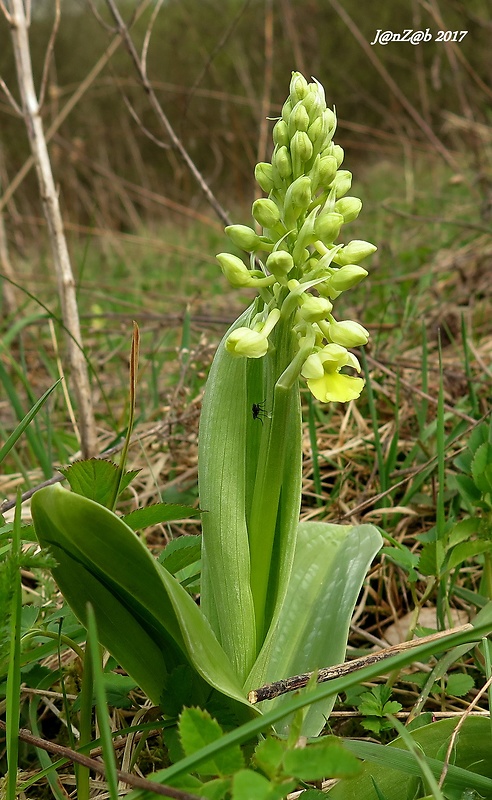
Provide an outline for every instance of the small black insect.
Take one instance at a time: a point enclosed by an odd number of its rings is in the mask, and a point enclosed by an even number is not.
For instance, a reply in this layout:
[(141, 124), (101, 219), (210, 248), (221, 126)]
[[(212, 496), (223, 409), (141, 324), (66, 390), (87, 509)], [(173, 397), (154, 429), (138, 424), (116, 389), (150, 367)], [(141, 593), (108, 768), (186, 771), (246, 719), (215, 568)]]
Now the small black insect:
[(263, 407), (265, 400), (260, 403), (252, 403), (252, 412), (253, 420), (259, 419), (263, 425), (263, 418), (270, 416)]

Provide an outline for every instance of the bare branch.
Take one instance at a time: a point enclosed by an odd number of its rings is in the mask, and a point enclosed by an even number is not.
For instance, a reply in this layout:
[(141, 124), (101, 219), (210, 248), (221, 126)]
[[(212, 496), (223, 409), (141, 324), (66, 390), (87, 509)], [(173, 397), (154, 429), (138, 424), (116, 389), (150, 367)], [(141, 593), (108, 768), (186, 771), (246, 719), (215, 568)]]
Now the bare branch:
[(0, 10), (3, 14), (8, 24), (11, 25), (12, 23), (12, 18), (8, 10), (3, 1), (4, 0), (0, 0)]
[(0, 77), (0, 87), (3, 91), (14, 110), (22, 118), (23, 113), (21, 108), (11, 93), (7, 85), (4, 80)]
[[(21, 728), (19, 732), (19, 739), (45, 751), (55, 754), (60, 758), (64, 758), (72, 762), (80, 764), (104, 776), (106, 772), (106, 768), (100, 760), (90, 757), (70, 748), (34, 735), (29, 731)], [(125, 783), (136, 788), (140, 788), (154, 794), (174, 798), (178, 800), (201, 800), (198, 796), (176, 788), (155, 782), (127, 772), (116, 770), (118, 778)], [(0, 720), (0, 730), (6, 730), (6, 725)]]
[(118, 27), (119, 32), (123, 37), (145, 91), (148, 95), (151, 106), (175, 148), (199, 185), (207, 200), (225, 225), (230, 225), (230, 220), (226, 212), (220, 204), (206, 182), (173, 129), (156, 96), (152, 86), (144, 72), (142, 64), (128, 30), (113, 0), (106, 0), (108, 6)]
[(143, 124), (140, 118), (130, 102), (127, 96), (123, 93), (123, 99), (131, 116), (145, 135), (157, 146), (163, 149), (170, 149), (170, 145), (164, 142), (153, 135)]
[(218, 42), (213, 49), (203, 66), (198, 76), (189, 90), (186, 105), (182, 117), (186, 117), (189, 105), (194, 94), (210, 67), (219, 52), (223, 49), (225, 45), (237, 26), (241, 18), (250, 4), (252, 0), (246, 0), (238, 11), (236, 15)]
[(42, 107), (44, 100), (49, 70), (51, 64), (56, 37), (59, 27), (61, 14), (60, 5), (60, 0), (56, 0), (55, 5), (55, 17), (50, 37), (46, 51), (40, 88), (39, 97), (39, 106)]
[(147, 58), (149, 45), (152, 32), (154, 24), (159, 12), (163, 2), (163, 0), (158, 0), (158, 1), (153, 12), (145, 35), (143, 44), (142, 49), (142, 55), (141, 57), (143, 73), (147, 78)]

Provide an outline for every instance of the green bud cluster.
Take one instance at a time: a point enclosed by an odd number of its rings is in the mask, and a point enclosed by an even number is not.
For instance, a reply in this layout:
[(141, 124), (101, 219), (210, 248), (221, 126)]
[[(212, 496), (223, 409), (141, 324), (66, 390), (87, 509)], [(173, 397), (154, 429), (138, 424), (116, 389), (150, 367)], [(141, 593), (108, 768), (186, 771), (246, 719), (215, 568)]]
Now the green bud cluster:
[[(257, 287), (264, 304), (263, 318), (255, 321), (255, 336), (250, 336), (245, 329), (236, 330), (228, 348), (232, 355), (258, 358), (269, 352), (265, 336), (286, 318), (297, 335), (300, 357), (295, 358), (297, 373), (305, 376), (311, 391), (322, 400), (338, 399), (343, 401), (359, 395), (363, 381), (339, 373), (344, 365), (360, 370), (357, 360), (347, 349), (367, 343), (368, 333), (360, 324), (349, 320), (338, 322), (332, 314), (333, 304), (340, 294), (358, 284), (368, 273), (359, 263), (376, 250), (375, 245), (357, 239), (344, 244), (338, 241), (343, 227), (357, 218), (363, 205), (359, 199), (348, 195), (353, 175), (342, 167), (344, 150), (333, 142), (336, 125), (336, 113), (327, 107), (323, 87), (316, 81), (309, 84), (299, 72), (292, 75), (289, 95), (273, 128), (274, 148), (270, 162), (259, 163), (255, 170), (256, 181), (267, 196), (253, 202), (252, 215), (262, 233), (244, 225), (227, 226), (226, 231), (233, 244), (251, 254), (249, 268), (238, 257), (222, 253), (217, 257), (225, 274), (234, 287)], [(330, 388), (325, 391), (329, 375), (331, 381)]]

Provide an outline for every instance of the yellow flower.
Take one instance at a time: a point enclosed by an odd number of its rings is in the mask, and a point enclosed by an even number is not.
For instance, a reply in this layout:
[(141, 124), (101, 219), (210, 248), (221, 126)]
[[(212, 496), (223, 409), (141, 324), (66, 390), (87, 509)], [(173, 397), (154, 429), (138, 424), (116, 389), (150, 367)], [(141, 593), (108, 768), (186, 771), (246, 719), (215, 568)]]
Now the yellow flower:
[(360, 366), (356, 357), (341, 346), (336, 344), (329, 344), (319, 351), (309, 356), (302, 368), (301, 373), (306, 379), (308, 387), (314, 396), (322, 402), (348, 402), (359, 397), (364, 386), (364, 379), (340, 373), (343, 366), (349, 366), (360, 372)]

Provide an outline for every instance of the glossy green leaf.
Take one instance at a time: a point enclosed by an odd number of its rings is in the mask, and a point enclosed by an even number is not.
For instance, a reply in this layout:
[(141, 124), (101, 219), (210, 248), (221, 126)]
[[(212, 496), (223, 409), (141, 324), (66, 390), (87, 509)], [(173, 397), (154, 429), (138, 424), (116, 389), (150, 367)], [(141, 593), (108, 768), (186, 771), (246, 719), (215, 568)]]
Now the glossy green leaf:
[(90, 500), (57, 486), (50, 486), (35, 493), (32, 502), (32, 513), (38, 539), (43, 547), (49, 547), (58, 563), (53, 572), (62, 592), (78, 617), (85, 625), (87, 601), (93, 605), (102, 642), (127, 671), (158, 704), (164, 686), (167, 671), (188, 659), (205, 680), (220, 691), (242, 702), (247, 702), (240, 690), (230, 663), (198, 606), (173, 576), (158, 564), (132, 530), (115, 514)]
[[(406, 796), (412, 782), (421, 774), (419, 766), (399, 738), (387, 746), (366, 742), (346, 741), (346, 745), (354, 754), (367, 759), (360, 775), (354, 779), (343, 780), (328, 793), (329, 800), (379, 800), (373, 782), (374, 781), (388, 800), (399, 800)], [(444, 785), (444, 790), (452, 788), (462, 792), (473, 787), (482, 797), (492, 797), (492, 742), (490, 720), (476, 717), (469, 717), (460, 721), (460, 730), (454, 744), (451, 760)], [(455, 718), (435, 722), (410, 732), (415, 743), (425, 755), (435, 777), (439, 778), (442, 771), (450, 738), (457, 724)]]
[[(246, 427), (249, 410), (246, 377), (247, 359), (233, 358), (226, 352), (224, 339), (219, 346), (208, 377), (200, 421), (199, 448), (199, 484), (200, 504), (204, 512), (202, 519), (202, 555), (201, 606), (215, 633), (230, 659), (237, 674), (243, 678), (251, 666), (256, 650), (256, 637), (253, 601), (250, 583), (250, 553), (245, 509), (246, 497)], [(246, 324), (252, 313), (251, 307), (238, 319), (233, 327)]]
[[(355, 604), (371, 560), (381, 547), (382, 539), (376, 528), (370, 525), (348, 526), (311, 522), (299, 524), (297, 547), (287, 596), (283, 605), (278, 622), (270, 631), (263, 649), (247, 681), (247, 691), (260, 687), (264, 684), (336, 664), (344, 661), (350, 622)], [(308, 708), (303, 726), (303, 734), (310, 736), (316, 736), (324, 725), (335, 700), (330, 698)], [(261, 704), (265, 711), (283, 703), (286, 696)]]

